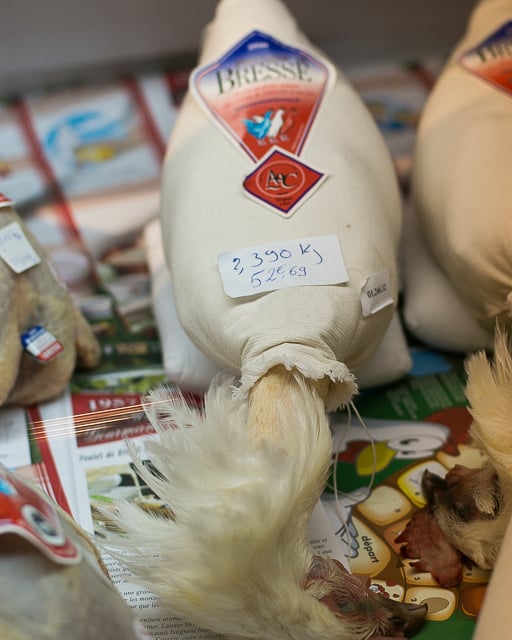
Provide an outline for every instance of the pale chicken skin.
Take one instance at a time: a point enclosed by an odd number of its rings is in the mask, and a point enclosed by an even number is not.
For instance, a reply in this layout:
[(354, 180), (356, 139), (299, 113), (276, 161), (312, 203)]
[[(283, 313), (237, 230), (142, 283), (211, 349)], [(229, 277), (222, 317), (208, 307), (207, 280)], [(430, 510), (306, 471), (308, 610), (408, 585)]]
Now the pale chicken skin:
[[(17, 274), (4, 260), (0, 261), (0, 405), (30, 405), (54, 398), (65, 389), (76, 367), (94, 368), (100, 360), (100, 346), (89, 324), (76, 305), (67, 289), (57, 278), (46, 253), (11, 206), (0, 211), (0, 229), (14, 222), (18, 223), (31, 246), (40, 258), (41, 262)], [(22, 334), (36, 326), (42, 326), (64, 347), (54, 358), (43, 363), (24, 349), (21, 340)]]

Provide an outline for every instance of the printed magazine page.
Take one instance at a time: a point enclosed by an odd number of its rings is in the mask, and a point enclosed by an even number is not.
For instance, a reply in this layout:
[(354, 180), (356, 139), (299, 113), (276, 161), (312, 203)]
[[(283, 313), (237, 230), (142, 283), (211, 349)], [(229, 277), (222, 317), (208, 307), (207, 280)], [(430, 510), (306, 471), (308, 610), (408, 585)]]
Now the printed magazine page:
[(334, 470), (323, 500), (334, 527), (339, 520), (339, 507), (333, 499), (335, 486), (344, 506), (345, 524), (336, 530), (343, 543), (352, 572), (369, 576), (374, 582), (383, 586), (391, 597), (413, 603), (427, 602), (429, 609), (427, 623), (413, 636), (419, 640), (434, 640), (440, 636), (463, 640), (472, 637), (476, 618), (482, 603), (490, 572), (464, 564), (461, 584), (449, 589), (441, 587), (431, 574), (414, 569), (414, 560), (406, 559), (401, 553), (396, 538), (416, 511), (426, 504), (421, 491), (421, 477), (425, 470), (444, 476), (456, 463), (472, 467), (482, 466), (482, 456), (469, 447), (467, 433), (470, 423), (464, 392), (465, 376), (462, 359), (450, 357), (424, 349), (411, 349), (415, 364), (412, 373), (400, 382), (382, 389), (362, 394), (356, 403), (364, 425), (364, 429), (356, 415), (339, 414), (333, 422), (335, 457)]
[[(126, 446), (130, 440), (141, 459), (151, 464), (145, 445), (156, 436), (143, 411), (140, 398), (154, 385), (176, 381), (165, 369), (165, 349), (176, 337), (155, 315), (161, 273), (149, 269), (144, 230), (158, 217), (160, 169), (167, 141), (187, 85), (189, 69), (140, 76), (99, 86), (53, 89), (0, 106), (0, 191), (15, 200), (21, 216), (49, 253), (57, 272), (90, 323), (102, 346), (102, 363), (94, 372), (76, 372), (66, 392), (55, 400), (29, 408), (0, 408), (0, 463), (41, 488), (83, 527), (99, 546), (110, 523), (98, 512), (123, 498), (163, 517), (169, 517), (170, 507), (149, 489), (137, 472)], [(466, 565), (459, 586), (443, 589), (430, 574), (418, 571), (411, 560), (404, 558), (395, 537), (424, 503), (419, 482), (425, 469), (443, 475), (455, 464), (477, 466), (482, 462), (468, 446), (467, 433), (470, 422), (464, 391), (465, 377), (462, 360), (411, 344), (414, 369), (405, 379), (383, 388), (363, 392), (355, 399), (355, 410), (332, 415), (333, 449), (332, 466), (327, 489), (316, 507), (308, 531), (315, 551), (333, 556), (357, 574), (368, 576), (393, 599), (428, 603), (429, 611), (425, 625), (413, 636), (419, 640), (468, 640), (472, 635), (490, 574)], [(393, 158), (400, 182), (406, 194), (417, 120), (438, 69), (437, 61), (404, 65), (398, 62), (348, 71), (380, 127)], [(217, 635), (198, 628), (162, 607), (155, 595), (139, 584), (109, 554), (103, 556), (115, 586), (141, 619), (145, 640), (213, 640)], [(202, 398), (191, 394), (190, 401), (199, 404)]]
[[(466, 443), (470, 417), (465, 405), (464, 386), (465, 377), (461, 360), (426, 350), (412, 349), (415, 365), (412, 374), (394, 385), (361, 394), (356, 403), (360, 418), (356, 414), (338, 413), (332, 419), (334, 449), (332, 471), (326, 491), (316, 509), (309, 529), (310, 539), (316, 551), (336, 557), (355, 573), (368, 576), (393, 598), (410, 602), (429, 602), (428, 621), (414, 637), (420, 640), (434, 640), (442, 630), (456, 640), (464, 640), (472, 635), (476, 618), (484, 596), (489, 573), (470, 566), (464, 566), (462, 582), (453, 589), (441, 588), (431, 574), (414, 570), (414, 561), (404, 558), (395, 539), (415, 511), (424, 505), (419, 482), (424, 469), (443, 475), (456, 463), (476, 466), (481, 463)], [(146, 460), (145, 444), (156, 436), (142, 409), (140, 391), (120, 392), (91, 390), (68, 394), (54, 403), (47, 403), (28, 412), (3, 410), (0, 417), (8, 428), (3, 431), (3, 464), (13, 467), (48, 493), (101, 545), (102, 530), (109, 525), (98, 513), (97, 506), (113, 505), (116, 499), (127, 499), (166, 518), (170, 507), (154, 495), (137, 473), (126, 446), (126, 440), (130, 438), (142, 460)], [(198, 640), (216, 635), (197, 628), (160, 606), (157, 597), (138, 583), (109, 555), (104, 556), (113, 581), (126, 601), (138, 614), (149, 638)]]
[[(138, 455), (143, 461), (147, 460), (145, 446), (148, 440), (156, 437), (153, 428), (147, 420), (140, 404), (141, 395), (136, 392), (117, 393), (92, 391), (68, 395), (56, 403), (50, 403), (38, 412), (44, 416), (36, 425), (39, 443), (46, 454), (43, 458), (47, 467), (54, 469), (53, 481), (48, 488), (56, 501), (67, 510), (90, 535), (100, 548), (104, 529), (112, 530), (99, 512), (98, 505), (115, 508), (115, 501), (121, 498), (132, 502), (165, 518), (170, 516), (169, 506), (152, 493), (137, 472), (126, 445), (128, 439), (134, 444)], [(127, 603), (137, 614), (149, 638), (198, 640), (217, 637), (213, 633), (198, 628), (160, 606), (159, 599), (130, 575), (116, 560), (104, 552), (103, 557), (113, 582)], [(317, 552), (336, 557), (347, 566), (342, 544), (336, 536), (323, 504), (318, 503), (308, 529), (312, 545)], [(63, 411), (66, 405), (70, 405), (72, 418), (67, 421), (51, 418), (56, 412)], [(34, 475), (36, 468), (41, 475), (41, 464), (31, 466)], [(70, 428), (69, 420), (74, 423)]]

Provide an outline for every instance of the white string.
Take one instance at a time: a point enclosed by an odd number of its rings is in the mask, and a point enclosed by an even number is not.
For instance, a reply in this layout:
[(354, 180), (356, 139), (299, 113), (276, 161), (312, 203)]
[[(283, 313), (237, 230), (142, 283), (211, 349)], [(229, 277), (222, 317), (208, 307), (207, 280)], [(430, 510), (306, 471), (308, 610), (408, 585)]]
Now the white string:
[(377, 454), (376, 450), (375, 441), (363, 419), (353, 402), (351, 400), (350, 405), (357, 417), (359, 422), (367, 436), (372, 450), (372, 471), (369, 483), (367, 487), (369, 495), (373, 487), (375, 481), (377, 462)]
[(345, 517), (343, 509), (340, 504), (340, 497), (344, 496), (350, 497), (348, 493), (340, 490), (338, 486), (337, 474), (338, 462), (338, 454), (341, 448), (341, 444), (352, 422), (352, 412), (354, 413), (368, 438), (372, 451), (372, 471), (369, 483), (366, 487), (367, 497), (371, 492), (375, 481), (377, 462), (377, 455), (374, 439), (352, 400), (346, 407), (348, 419), (334, 443), (334, 461), (332, 467), (332, 484), (331, 488), (334, 496), (334, 508), (342, 527), (348, 536), (349, 548), (352, 541), (353, 541), (347, 519)]
[(334, 444), (334, 460), (332, 470), (332, 479), (333, 483), (331, 489), (333, 490), (335, 511), (341, 523), (342, 527), (348, 532), (347, 523), (343, 513), (343, 510), (340, 506), (339, 502), (340, 492), (337, 479), (338, 457), (342, 442), (351, 423), (351, 415), (350, 406), (347, 407), (348, 418), (347, 422), (344, 426), (339, 435), (336, 442)]

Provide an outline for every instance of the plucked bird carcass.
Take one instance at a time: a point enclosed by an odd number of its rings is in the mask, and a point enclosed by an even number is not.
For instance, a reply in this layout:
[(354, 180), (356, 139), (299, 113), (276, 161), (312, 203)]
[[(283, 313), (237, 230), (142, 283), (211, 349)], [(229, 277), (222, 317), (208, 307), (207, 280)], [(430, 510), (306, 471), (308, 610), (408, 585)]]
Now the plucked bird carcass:
[[(510, 426), (510, 411), (512, 400), (512, 347), (509, 333), (499, 324), (496, 332), (493, 361), (489, 360), (485, 352), (480, 351), (470, 356), (466, 363), (467, 375), (466, 394), (472, 419), (469, 433), (473, 447), (482, 454), (482, 465), (478, 467), (468, 467), (461, 464), (455, 465), (444, 478), (427, 471), (422, 480), (422, 487), (427, 503), (428, 518), (435, 521), (435, 525), (440, 531), (438, 538), (444, 537), (447, 544), (482, 569), (492, 569), (496, 563), (512, 512), (512, 430)], [(405, 541), (422, 535), (415, 523), (412, 534), (405, 530)], [(419, 547), (415, 552), (427, 556), (429, 549)], [(449, 560), (445, 557), (445, 566), (438, 566), (445, 575)], [(457, 562), (456, 558), (452, 555), (453, 562)]]
[(496, 331), (493, 358), (491, 362), (484, 351), (471, 355), (467, 362), (468, 379), (466, 393), (472, 418), (470, 434), (473, 445), (485, 457), (482, 466), (473, 468), (457, 465), (443, 479), (430, 472), (423, 480), (424, 492), (433, 515), (449, 543), (480, 567), (492, 570), (483, 605), (478, 618), (473, 640), (485, 640), (491, 637), (497, 640), (506, 640), (510, 635), (510, 621), (507, 609), (512, 559), (512, 432), (510, 421), (512, 390), (512, 345), (510, 333), (500, 322)]
[(23, 405), (33, 404), (51, 399), (63, 391), (76, 367), (92, 368), (98, 364), (100, 357), (100, 346), (89, 324), (76, 305), (67, 289), (60, 281), (45, 251), (18, 215), (11, 200), (0, 193), (0, 405), (16, 404)]
[(410, 523), (400, 534), (397, 541), (402, 542), (404, 555), (418, 560), (417, 569), (424, 571), (430, 571), (443, 587), (455, 587), (462, 578), (462, 565), (464, 561), (474, 564), (482, 569), (493, 569), (499, 555), (512, 514), (512, 430), (510, 426), (510, 415), (512, 384), (512, 346), (509, 333), (499, 324), (496, 331), (493, 360), (482, 350), (471, 355), (466, 362), (467, 377), (466, 390), (472, 421), (469, 433), (472, 446), (480, 455), (483, 464), (473, 467), (457, 464), (442, 477), (427, 470), (422, 477), (422, 489), (427, 504), (423, 509), (415, 513)]
[(425, 341), (439, 348), (463, 352), (492, 347), (494, 326), (496, 317), (510, 319), (512, 315), (512, 263), (510, 259), (512, 195), (512, 0), (479, 0), (470, 16), (465, 33), (455, 48), (432, 91), (421, 116), (414, 155), (411, 186), (412, 208), (411, 225), (406, 225), (404, 283), (405, 295), (404, 318), (410, 331)]
[(161, 438), (151, 449), (153, 473), (138, 465), (147, 482), (172, 508), (174, 518), (166, 521), (148, 517), (129, 504), (119, 505), (119, 524), (127, 533), (124, 543), (133, 555), (128, 565), (160, 596), (164, 604), (197, 624), (233, 637), (361, 640), (402, 637), (424, 618), (426, 607), (397, 602), (369, 588), (369, 579), (354, 577), (335, 560), (316, 555), (307, 542), (306, 527), (326, 481), (332, 443), (327, 412), (350, 402), (357, 388), (352, 371), (370, 356), (384, 339), (394, 313), (397, 296), (396, 252), (401, 224), (401, 204), (389, 153), (370, 115), (344, 76), (306, 39), (283, 4), (277, 0), (222, 0), (205, 34), (201, 55), (171, 138), (163, 170), (162, 203), (163, 237), (181, 323), (195, 344), (236, 378), (217, 380), (208, 391), (203, 412), (188, 408), (184, 400), (155, 390), (146, 409)]
[(111, 582), (97, 550), (86, 535), (67, 514), (45, 495), (20, 476), (0, 466), (0, 637), (4, 640), (66, 640), (73, 637), (79, 640), (135, 640), (142, 637), (142, 628)]

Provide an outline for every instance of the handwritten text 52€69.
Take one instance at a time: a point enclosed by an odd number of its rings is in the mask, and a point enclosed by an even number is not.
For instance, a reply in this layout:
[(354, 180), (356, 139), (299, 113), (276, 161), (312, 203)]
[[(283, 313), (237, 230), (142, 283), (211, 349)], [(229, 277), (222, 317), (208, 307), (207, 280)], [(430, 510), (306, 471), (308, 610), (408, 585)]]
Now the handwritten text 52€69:
[(344, 283), (349, 279), (337, 237), (333, 235), (282, 241), (223, 253), (218, 256), (218, 265), (225, 292), (231, 298), (248, 296), (283, 288), (310, 285), (323, 285)]

